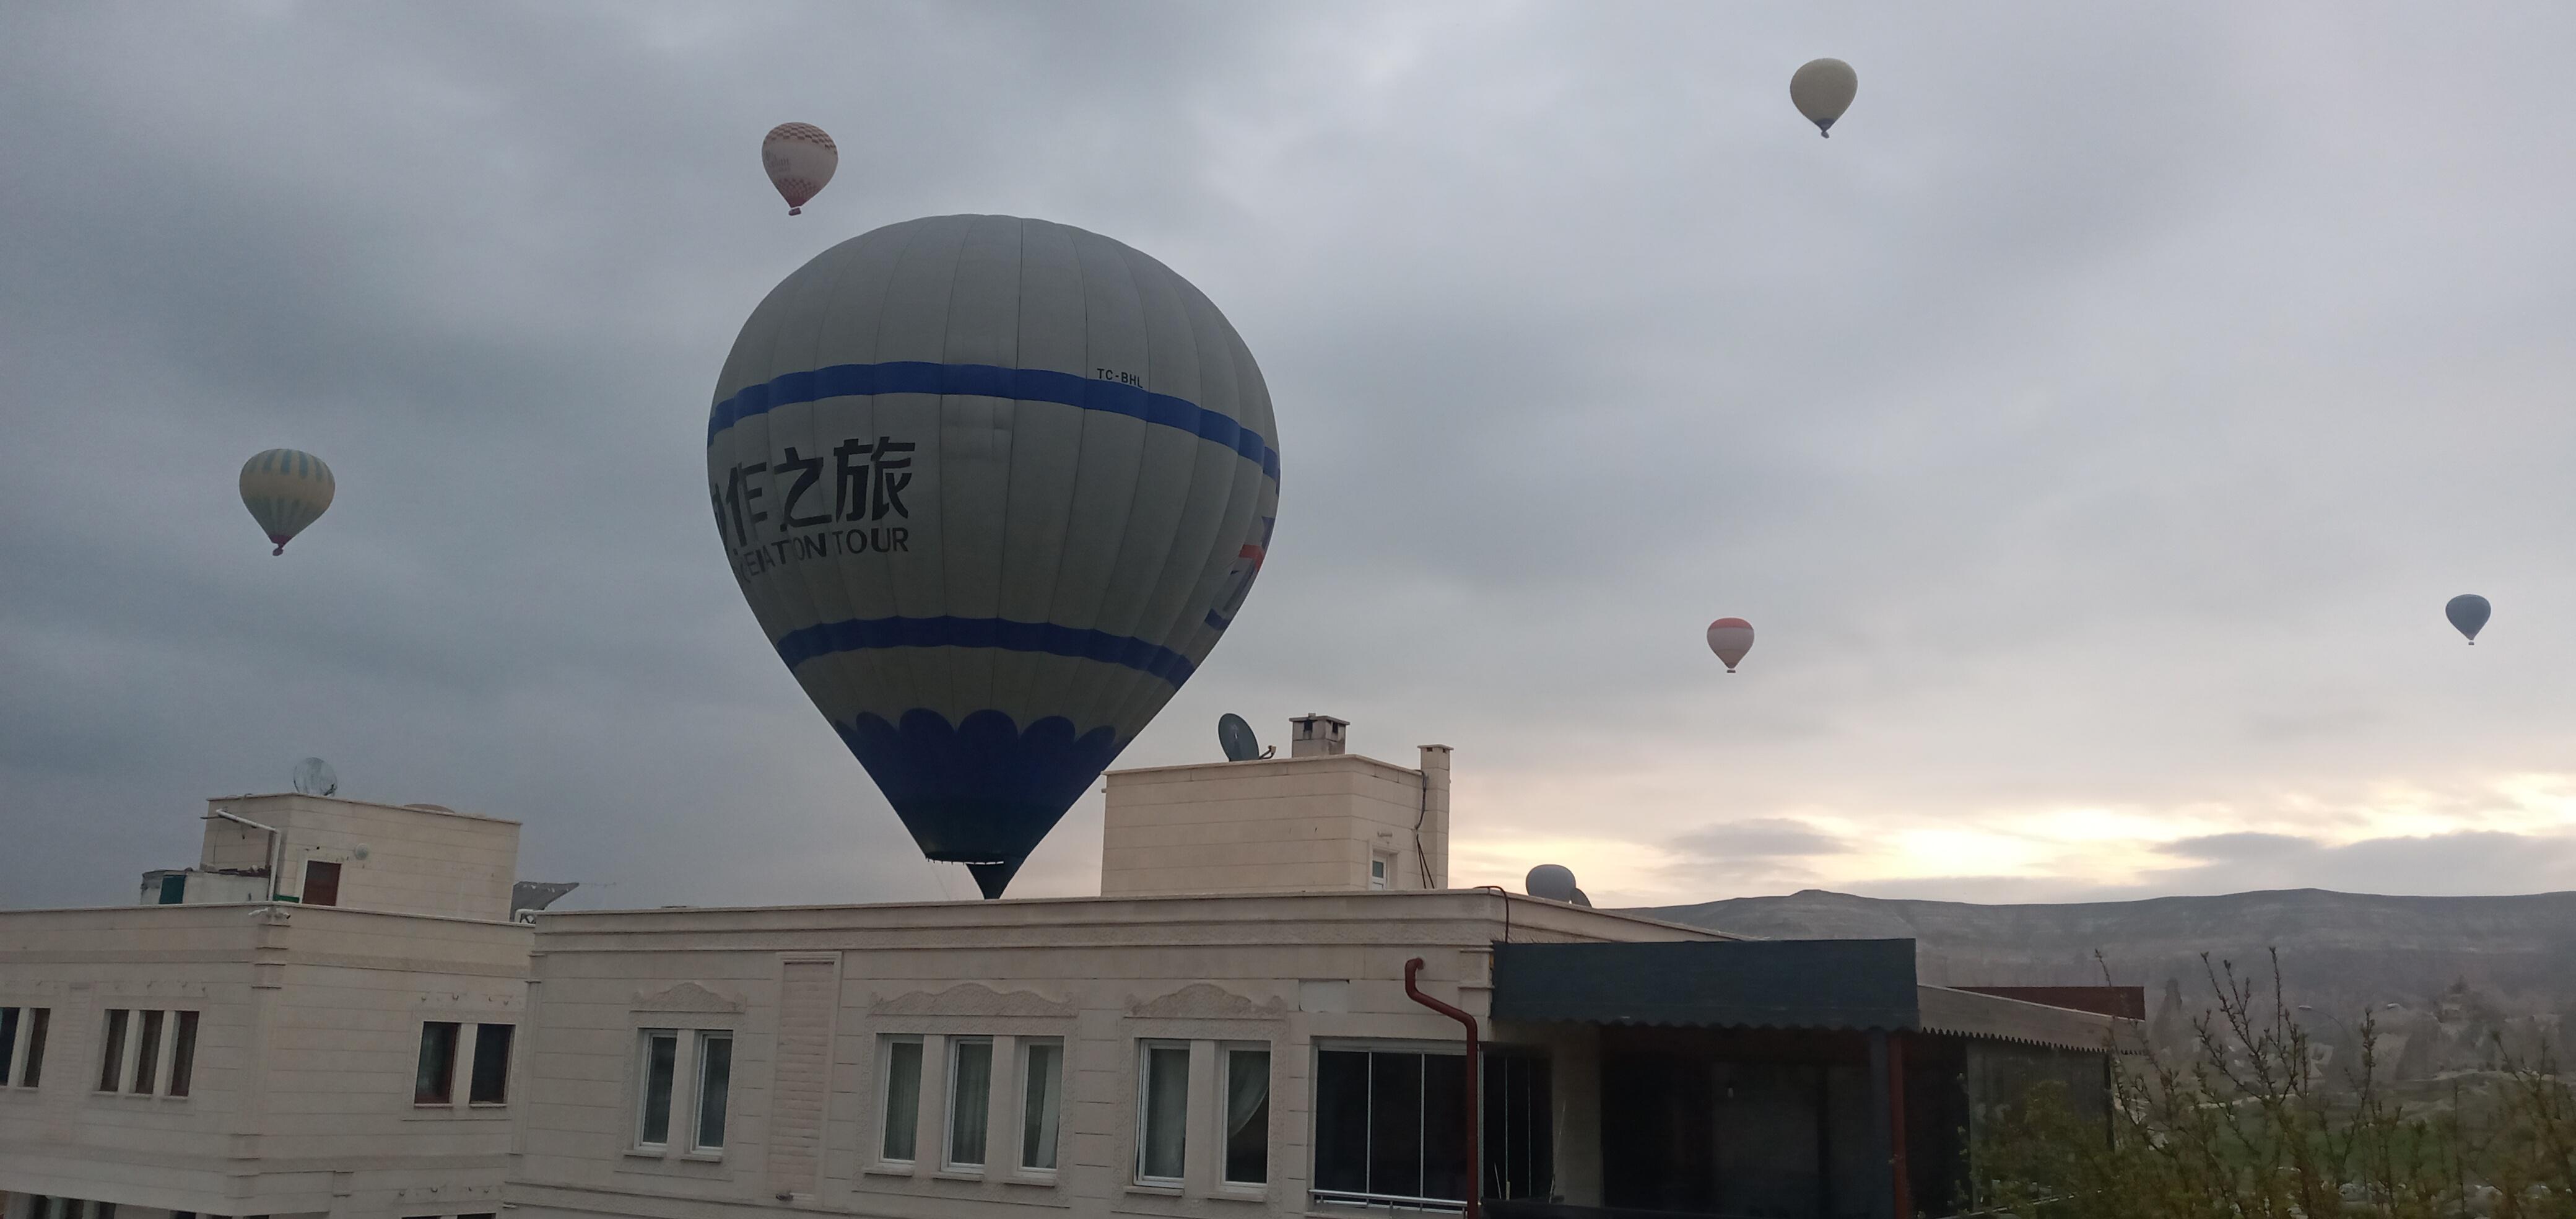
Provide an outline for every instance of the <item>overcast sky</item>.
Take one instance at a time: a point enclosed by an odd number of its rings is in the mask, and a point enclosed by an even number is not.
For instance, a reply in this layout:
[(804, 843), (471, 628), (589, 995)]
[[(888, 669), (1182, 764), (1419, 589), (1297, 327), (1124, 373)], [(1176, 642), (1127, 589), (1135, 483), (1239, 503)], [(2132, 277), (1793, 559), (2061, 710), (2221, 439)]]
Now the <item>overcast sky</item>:
[[(1234, 629), (1122, 763), (1213, 760), (1217, 714), (1242, 712), (1271, 740), (1309, 709), (1348, 717), (1355, 750), (1409, 765), (1424, 741), (1457, 747), (1456, 882), (1507, 882), (1556, 860), (1605, 905), (1822, 888), (1874, 894), (2020, 901), (2306, 885), (2415, 894), (2576, 888), (2576, 96), (2563, 86), (2571, 6), (1556, 4), (131, 5), (19, 1), (0, 15), (0, 906), (128, 901), (140, 870), (192, 862), (204, 797), (283, 788), (298, 757), (329, 758), (352, 797), (437, 803), (524, 821), (523, 875), (586, 882), (570, 906), (876, 900), (971, 894), (961, 868), (927, 864), (761, 637), (705, 517), (704, 417), (740, 322), (772, 284), (834, 241), (926, 213), (1011, 212), (1092, 228), (1161, 258), (1225, 309), (1261, 362), (1277, 406), (1285, 492), (1271, 560)], [(241, 460), (274, 445), (314, 450), (338, 472), (338, 504), (277, 559), (236, 499)], [(761, 133), (792, 119), (837, 137), (840, 176), (794, 220), (758, 171)], [(1031, 860), (1013, 895), (1096, 892), (1096, 792)], [(1858, 69), (1858, 101), (1824, 141), (1786, 99), (1796, 65), (1828, 54)], [(1724, 676), (1700, 636), (1718, 615), (1750, 618), (1761, 637), (1740, 675)], [(2497, 606), (2474, 649), (2440, 615), (2464, 590)]]

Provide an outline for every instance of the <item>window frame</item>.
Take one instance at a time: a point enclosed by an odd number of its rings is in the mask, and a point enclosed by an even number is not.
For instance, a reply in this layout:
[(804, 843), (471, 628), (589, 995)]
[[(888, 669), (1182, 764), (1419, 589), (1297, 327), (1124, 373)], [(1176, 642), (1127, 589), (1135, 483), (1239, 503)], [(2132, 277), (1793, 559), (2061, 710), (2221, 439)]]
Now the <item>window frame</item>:
[(125, 1075), (126, 1056), (130, 1049), (133, 1010), (128, 1008), (103, 1008), (100, 1049), (100, 1068), (94, 1092), (105, 1094), (120, 1092)]
[[(893, 1169), (909, 1171), (919, 1163), (920, 1120), (922, 1105), (921, 1077), (927, 1069), (927, 1036), (922, 1034), (899, 1033), (879, 1035), (875, 1079), (877, 1127), (877, 1164)], [(887, 1153), (894, 1127), (894, 1101), (893, 1076), (896, 1047), (913, 1046), (912, 1112), (904, 1118), (910, 1131), (909, 1154), (899, 1158)]]
[(135, 1044), (126, 1092), (136, 1095), (152, 1095), (158, 1092), (160, 1071), (163, 1061), (161, 1042), (166, 1033), (169, 1023), (166, 1009), (142, 1009), (137, 1012), (133, 1033)]
[(51, 1008), (23, 1008), (20, 1060), (17, 1065), (17, 1087), (35, 1089), (41, 1086), (45, 1053), (49, 1036)]
[[(509, 1102), (514, 1061), (516, 1025), (508, 1023), (476, 1022), (472, 1053), (465, 1067), (466, 1080), (466, 1103), (469, 1108), (504, 1108)], [(492, 1042), (492, 1031), (501, 1030), (499, 1041), (501, 1057), (497, 1096), (487, 1099), (480, 1095), (487, 1046)]]
[[(1054, 1180), (1061, 1164), (1063, 1137), (1062, 1121), (1066, 1067), (1066, 1038), (1055, 1036), (1017, 1037), (1014, 1054), (1016, 1063), (1014, 1095), (1018, 1098), (1012, 1128), (1017, 1133), (1014, 1171), (1024, 1176)], [(1042, 1126), (1049, 1129), (1045, 1147), (1048, 1164), (1031, 1165), (1030, 1090), (1039, 1077), (1033, 1067), (1036, 1054), (1040, 1049), (1053, 1051), (1052, 1081), (1043, 1098), (1053, 1109), (1051, 1121), (1042, 1120)]]
[[(1271, 1147), (1277, 1086), (1277, 1062), (1273, 1045), (1268, 1042), (1235, 1041), (1218, 1043), (1217, 1052), (1220, 1130), (1216, 1133), (1220, 1144), (1217, 1167), (1219, 1184), (1229, 1189), (1248, 1191), (1266, 1191), (1270, 1185)], [(1222, 1128), (1234, 1107), (1234, 1056), (1258, 1054), (1263, 1058), (1262, 1075), (1260, 1179), (1254, 1180), (1233, 1177), (1233, 1131)]]
[[(730, 1117), (731, 1085), (736, 1037), (732, 1029), (702, 1029), (694, 1031), (690, 1120), (688, 1155), (699, 1158), (721, 1158), (725, 1149), (724, 1140), (730, 1137)], [(725, 1044), (726, 1071), (723, 1095), (719, 1101), (717, 1110), (718, 1142), (709, 1145), (705, 1139), (709, 1047), (718, 1041)]]
[[(455, 1080), (464, 1024), (461, 1020), (425, 1020), (421, 1022), (419, 1053), (415, 1063), (415, 1088), (412, 1104), (414, 1108), (453, 1108), (456, 1095)], [(439, 1088), (435, 1095), (425, 1094), (422, 1089), (423, 1077), (434, 1028), (445, 1028), (444, 1063), (438, 1082)]]
[(177, 1010), (172, 1015), (172, 1042), (167, 1074), (162, 1095), (174, 1099), (185, 1099), (192, 1095), (195, 1059), (201, 1024), (201, 1013), (197, 1010)]
[[(667, 1154), (670, 1144), (670, 1112), (680, 1093), (677, 1071), (680, 1047), (679, 1028), (653, 1026), (638, 1029), (634, 1057), (636, 1086), (630, 1146), (631, 1151), (656, 1155)], [(665, 1085), (662, 1106), (662, 1136), (658, 1141), (647, 1137), (653, 1118), (654, 1046), (665, 1039), (671, 1046), (670, 1081)]]
[[(991, 1158), (992, 1095), (995, 1081), (993, 1068), (997, 1039), (988, 1035), (952, 1035), (945, 1038), (945, 1102), (940, 1165), (943, 1172), (981, 1175), (988, 1168)], [(963, 1112), (959, 1105), (963, 1059), (969, 1047), (982, 1049), (984, 1082), (983, 1129), (979, 1132), (961, 1131), (960, 1118)], [(982, 1141), (978, 1159), (971, 1161), (958, 1159), (959, 1135), (974, 1132)]]
[[(1183, 1188), (1188, 1169), (1189, 1093), (1188, 1077), (1195, 1055), (1191, 1041), (1171, 1038), (1142, 1038), (1138, 1039), (1135, 1137), (1136, 1153), (1131, 1164), (1133, 1183), (1150, 1188)], [(1179, 1132), (1179, 1172), (1168, 1176), (1149, 1173), (1147, 1163), (1152, 1144), (1154, 1111), (1154, 1059), (1157, 1051), (1179, 1051), (1183, 1083), (1179, 1090), (1180, 1112), (1172, 1116)]]

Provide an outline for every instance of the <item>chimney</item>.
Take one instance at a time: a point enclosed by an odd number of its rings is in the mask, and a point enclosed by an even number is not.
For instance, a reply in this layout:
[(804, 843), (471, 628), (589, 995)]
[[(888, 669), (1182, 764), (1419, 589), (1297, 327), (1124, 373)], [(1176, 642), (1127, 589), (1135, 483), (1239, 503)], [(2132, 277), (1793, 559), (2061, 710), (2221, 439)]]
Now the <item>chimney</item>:
[(1340, 755), (1345, 752), (1348, 721), (1311, 712), (1305, 716), (1292, 718), (1291, 757), (1324, 756)]
[(1420, 746), (1421, 772), (1423, 781), (1421, 847), (1425, 869), (1430, 874), (1428, 888), (1445, 889), (1449, 884), (1451, 785), (1451, 747), (1438, 744)]

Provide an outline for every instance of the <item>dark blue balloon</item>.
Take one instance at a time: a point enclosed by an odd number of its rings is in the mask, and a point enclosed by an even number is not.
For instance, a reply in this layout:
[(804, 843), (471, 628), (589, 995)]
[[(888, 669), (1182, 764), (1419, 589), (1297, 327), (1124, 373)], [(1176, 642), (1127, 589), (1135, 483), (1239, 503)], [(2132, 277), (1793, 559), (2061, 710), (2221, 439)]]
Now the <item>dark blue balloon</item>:
[(2453, 598), (2446, 604), (2445, 614), (2449, 622), (2473, 644), (2478, 633), (2491, 617), (2491, 606), (2485, 597), (2473, 594), (2463, 594)]

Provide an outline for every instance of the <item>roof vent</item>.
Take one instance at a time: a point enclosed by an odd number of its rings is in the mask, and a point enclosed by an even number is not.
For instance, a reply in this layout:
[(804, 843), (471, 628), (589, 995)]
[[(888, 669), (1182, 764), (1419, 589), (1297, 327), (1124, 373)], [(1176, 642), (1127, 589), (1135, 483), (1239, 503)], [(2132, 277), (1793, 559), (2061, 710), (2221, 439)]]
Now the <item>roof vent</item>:
[(1346, 749), (1347, 721), (1315, 713), (1292, 718), (1291, 757), (1342, 755)]

